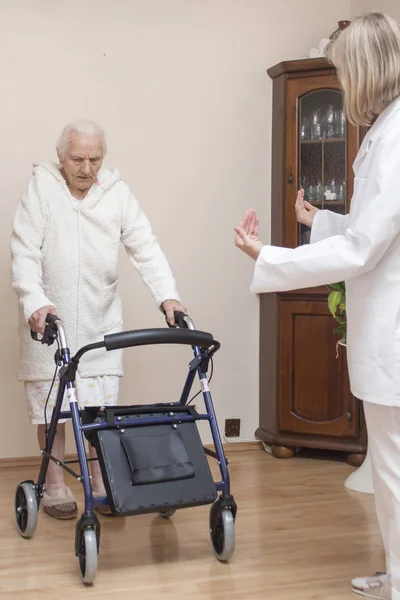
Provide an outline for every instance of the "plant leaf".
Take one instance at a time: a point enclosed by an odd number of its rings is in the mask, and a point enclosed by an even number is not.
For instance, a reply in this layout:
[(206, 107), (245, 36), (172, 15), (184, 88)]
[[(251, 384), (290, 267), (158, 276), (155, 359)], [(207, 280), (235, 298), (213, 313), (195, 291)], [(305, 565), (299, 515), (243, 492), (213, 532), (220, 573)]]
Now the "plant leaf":
[(345, 324), (346, 323), (346, 319), (342, 316), (338, 316), (340, 315), (336, 316), (335, 315), (335, 320), (341, 325)]
[(338, 334), (339, 335), (343, 338), (345, 338), (346, 334), (346, 327), (343, 325), (339, 325), (341, 326), (336, 327), (333, 331), (334, 334)]
[(333, 284), (332, 285), (331, 283), (329, 287), (333, 290), (338, 291), (345, 292), (345, 286), (344, 282), (338, 282)]
[(328, 299), (328, 307), (332, 315), (335, 316), (336, 314), (337, 308), (342, 302), (343, 295), (341, 291), (334, 291), (329, 294)]

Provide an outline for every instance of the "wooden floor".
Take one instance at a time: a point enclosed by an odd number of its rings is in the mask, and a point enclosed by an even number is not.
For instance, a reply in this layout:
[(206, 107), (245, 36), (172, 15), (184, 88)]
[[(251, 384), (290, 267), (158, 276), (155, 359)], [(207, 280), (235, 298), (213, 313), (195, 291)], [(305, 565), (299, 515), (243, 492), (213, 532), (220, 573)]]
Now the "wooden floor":
[[(262, 450), (230, 452), (232, 487), (238, 506), (236, 529), (236, 551), (230, 564), (220, 564), (213, 556), (208, 537), (208, 506), (177, 512), (170, 523), (151, 515), (119, 519), (102, 517), (102, 537), (98, 575), (94, 586), (86, 588), (80, 583), (77, 561), (74, 555), (74, 522), (56, 522), (41, 513), (36, 534), (32, 540), (21, 539), (13, 528), (13, 495), (16, 482), (36, 476), (36, 467), (0, 469), (0, 598), (65, 600), (78, 598), (150, 600), (188, 599), (193, 600), (237, 600), (241, 599), (296, 600), (349, 600), (354, 597), (350, 590), (350, 580), (353, 576), (368, 574), (383, 568), (383, 554), (374, 513), (372, 496), (345, 491), (343, 482), (352, 469), (345, 462), (324, 460), (317, 454), (285, 461), (276, 460)], [(73, 483), (72, 487), (81, 500), (80, 484)]]

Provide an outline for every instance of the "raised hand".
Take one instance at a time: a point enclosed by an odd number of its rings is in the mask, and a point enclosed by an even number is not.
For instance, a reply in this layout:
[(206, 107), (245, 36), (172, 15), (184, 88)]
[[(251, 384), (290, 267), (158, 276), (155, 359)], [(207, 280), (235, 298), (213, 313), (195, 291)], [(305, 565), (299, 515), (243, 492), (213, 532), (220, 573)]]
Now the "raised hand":
[(298, 191), (295, 206), (296, 217), (298, 222), (312, 228), (312, 226), (315, 215), (320, 210), (308, 202), (304, 200), (304, 190), (302, 189)]
[(259, 229), (259, 220), (256, 211), (253, 209), (248, 209), (239, 225), (235, 228), (236, 236), (234, 245), (247, 254), (252, 258), (256, 260), (264, 244), (258, 239)]

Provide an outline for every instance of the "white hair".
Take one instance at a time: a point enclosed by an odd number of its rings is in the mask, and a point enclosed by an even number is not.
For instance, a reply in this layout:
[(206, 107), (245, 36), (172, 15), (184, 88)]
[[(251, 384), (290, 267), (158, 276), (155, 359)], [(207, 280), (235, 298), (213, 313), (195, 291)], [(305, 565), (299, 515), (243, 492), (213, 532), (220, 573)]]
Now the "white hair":
[(75, 120), (67, 124), (64, 128), (57, 142), (56, 147), (57, 151), (60, 156), (64, 155), (67, 149), (71, 133), (75, 132), (95, 137), (100, 137), (102, 141), (103, 153), (103, 157), (106, 153), (107, 149), (107, 144), (104, 131), (99, 125), (92, 121), (86, 120)]

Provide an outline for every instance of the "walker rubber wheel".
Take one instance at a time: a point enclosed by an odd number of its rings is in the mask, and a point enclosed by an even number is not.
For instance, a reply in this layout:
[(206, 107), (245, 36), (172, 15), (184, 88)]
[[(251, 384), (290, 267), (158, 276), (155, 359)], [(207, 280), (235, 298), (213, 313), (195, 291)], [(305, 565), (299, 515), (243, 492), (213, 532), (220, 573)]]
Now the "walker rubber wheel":
[(31, 538), (36, 530), (38, 517), (38, 503), (35, 489), (34, 482), (23, 482), (17, 486), (15, 496), (15, 517), (17, 530), (20, 535), (25, 538)]
[(94, 529), (88, 529), (83, 530), (78, 556), (81, 579), (84, 584), (89, 585), (93, 584), (97, 574), (98, 552), (96, 533)]
[[(210, 535), (214, 553), (217, 559), (222, 562), (225, 562), (229, 560), (233, 554), (235, 546), (235, 520), (231, 510), (224, 508), (220, 510), (218, 515), (213, 514), (214, 504), (210, 512)], [(214, 508), (218, 510), (218, 506)]]
[(167, 509), (159, 512), (159, 516), (165, 519), (169, 519), (170, 518), (175, 514), (176, 510), (174, 509)]

